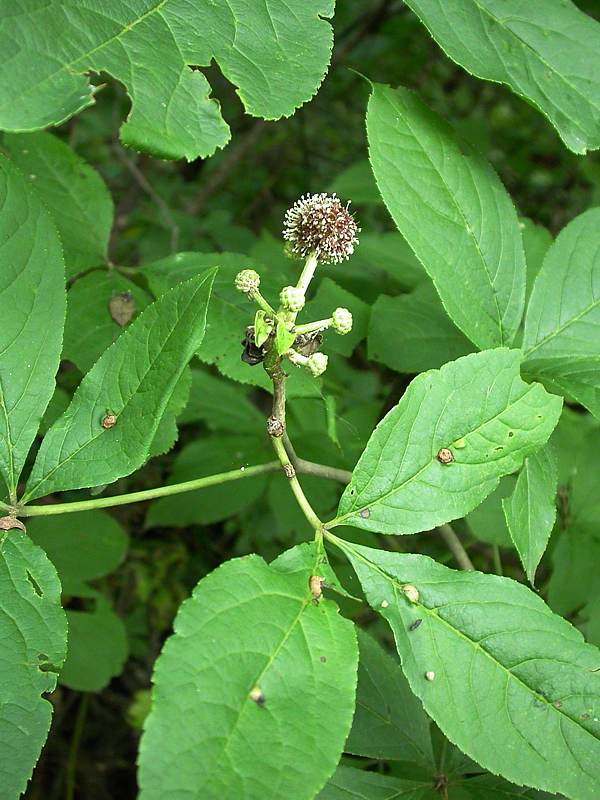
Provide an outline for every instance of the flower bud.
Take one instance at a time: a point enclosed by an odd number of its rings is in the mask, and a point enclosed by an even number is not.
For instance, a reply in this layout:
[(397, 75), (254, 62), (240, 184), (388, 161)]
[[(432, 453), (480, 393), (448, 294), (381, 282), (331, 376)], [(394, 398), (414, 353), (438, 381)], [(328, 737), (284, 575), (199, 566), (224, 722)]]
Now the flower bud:
[(352, 330), (353, 320), (352, 314), (348, 309), (340, 307), (335, 310), (332, 315), (332, 322), (331, 326), (338, 334), (343, 335), (347, 334)]
[(359, 229), (349, 209), (349, 204), (344, 206), (336, 195), (320, 194), (304, 195), (286, 212), (284, 224), (283, 237), (288, 242), (290, 252), (305, 259), (313, 252), (321, 263), (339, 263), (349, 258), (358, 242)]
[(308, 357), (306, 365), (314, 377), (317, 377), (324, 373), (327, 368), (328, 362), (328, 356), (322, 352), (317, 352)]
[(290, 311), (296, 313), (303, 309), (305, 302), (305, 298), (303, 290), (293, 286), (287, 286), (282, 289), (280, 295), (280, 301), (284, 310)]
[(259, 289), (260, 283), (260, 276), (255, 270), (249, 269), (245, 269), (238, 273), (235, 278), (235, 288), (242, 293), (249, 294)]

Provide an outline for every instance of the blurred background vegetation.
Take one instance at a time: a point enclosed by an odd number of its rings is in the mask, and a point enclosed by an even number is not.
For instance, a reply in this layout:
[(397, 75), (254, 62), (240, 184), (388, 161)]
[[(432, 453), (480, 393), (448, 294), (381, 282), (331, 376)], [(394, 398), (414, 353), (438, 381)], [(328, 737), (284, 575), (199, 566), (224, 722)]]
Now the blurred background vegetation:
[[(192, 163), (159, 161), (122, 148), (117, 132), (130, 104), (124, 90), (109, 79), (98, 93), (96, 105), (65, 124), (56, 132), (102, 174), (115, 202), (115, 220), (109, 251), (112, 264), (133, 268), (124, 272), (140, 288), (139, 306), (148, 287), (135, 268), (179, 251), (228, 252), (253, 258), (282, 273), (282, 285), (297, 267), (283, 259), (280, 231), (285, 210), (303, 193), (336, 190), (343, 200), (351, 200), (363, 231), (363, 244), (349, 263), (323, 269), (325, 275), (369, 305), (383, 292), (395, 297), (414, 288), (418, 267), (399, 241), (391, 220), (378, 195), (368, 167), (364, 117), (369, 85), (360, 77), (411, 88), (477, 146), (494, 165), (521, 214), (555, 234), (577, 214), (600, 201), (600, 155), (580, 157), (568, 152), (544, 117), (503, 87), (474, 79), (444, 56), (420, 22), (399, 0), (337, 0), (333, 64), (317, 96), (289, 119), (268, 123), (245, 116), (234, 89), (213, 66), (206, 72), (232, 131), (232, 142), (214, 157)], [(310, 534), (281, 479), (273, 477), (213, 489), (200, 511), (195, 495), (180, 496), (175, 504), (133, 505), (111, 511), (116, 527), (108, 538), (105, 568), (98, 566), (98, 554), (90, 554), (89, 591), (74, 587), (69, 605), (72, 613), (106, 602), (125, 624), (126, 639), (97, 616), (95, 639), (103, 637), (106, 663), (98, 682), (108, 684), (102, 691), (80, 692), (86, 660), (53, 696), (56, 711), (50, 736), (26, 796), (31, 800), (132, 798), (136, 796), (135, 761), (139, 731), (147, 709), (151, 670), (177, 609), (201, 576), (228, 558), (255, 550), (268, 559)], [(199, 362), (194, 367), (190, 400), (178, 419), (179, 439), (176, 449), (152, 459), (143, 470), (109, 489), (116, 494), (225, 470), (241, 463), (270, 459), (261, 421), (269, 399), (263, 390), (230, 382)], [(300, 455), (351, 469), (377, 420), (397, 402), (411, 378), (408, 370), (393, 370), (393, 356), (376, 358), (360, 340), (350, 356), (338, 345), (320, 393), (291, 400), (290, 431)], [(504, 572), (523, 579), (516, 554), (505, 543), (498, 502), (485, 504), (457, 529), (476, 564), (486, 570), (501, 559)], [(555, 609), (577, 621), (588, 595), (572, 597), (565, 575), (550, 571), (555, 540), (539, 571), (541, 587)], [(453, 563), (441, 540), (423, 533), (415, 537), (379, 537), (378, 546), (429, 553), (448, 563)], [(313, 480), (303, 481), (313, 502), (325, 515), (335, 508), (339, 489)], [(365, 607), (344, 600), (344, 611), (385, 639), (389, 634)], [(82, 377), (77, 365), (66, 363), (60, 374), (60, 386), (67, 395)], [(600, 20), (599, 2), (579, 0), (578, 7)], [(559, 435), (573, 442), (573, 430), (583, 430), (568, 419)], [(530, 242), (542, 252), (550, 237), (539, 231)], [(358, 591), (348, 568), (338, 568), (351, 591)], [(81, 569), (83, 555), (72, 565), (64, 558), (64, 574)], [(358, 314), (365, 337), (368, 308), (361, 303)], [(90, 296), (81, 299), (83, 325), (90, 310)], [(43, 535), (45, 522), (32, 525), (32, 536)], [(70, 526), (96, 524), (85, 519), (68, 520)], [(346, 532), (369, 544), (367, 534)]]

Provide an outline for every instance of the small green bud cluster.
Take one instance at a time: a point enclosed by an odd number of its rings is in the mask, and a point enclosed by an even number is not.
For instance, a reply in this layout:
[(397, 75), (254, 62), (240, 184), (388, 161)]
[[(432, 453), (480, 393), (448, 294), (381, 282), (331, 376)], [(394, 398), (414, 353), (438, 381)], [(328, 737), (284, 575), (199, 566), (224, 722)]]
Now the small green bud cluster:
[(333, 312), (331, 326), (338, 334), (343, 335), (350, 333), (353, 325), (353, 318), (351, 312), (345, 308), (339, 307)]
[(235, 278), (235, 286), (237, 290), (245, 294), (250, 294), (258, 290), (260, 285), (260, 276), (254, 269), (244, 269), (237, 274)]
[(305, 304), (305, 295), (301, 288), (298, 288), (294, 286), (285, 286), (280, 293), (280, 301), (282, 308), (282, 310), (297, 313), (301, 311)]

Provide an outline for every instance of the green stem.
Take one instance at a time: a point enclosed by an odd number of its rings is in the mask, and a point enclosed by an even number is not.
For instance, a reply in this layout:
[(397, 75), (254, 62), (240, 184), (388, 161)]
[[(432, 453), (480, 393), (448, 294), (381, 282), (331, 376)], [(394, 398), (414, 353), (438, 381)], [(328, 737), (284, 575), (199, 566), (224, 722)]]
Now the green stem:
[[(321, 536), (322, 523), (306, 497), (296, 476), (289, 477), (289, 483), (298, 504), (312, 528)], [(286, 467), (293, 466), (280, 437), (272, 437), (272, 443), (281, 465), (285, 469)]]
[(277, 313), (266, 300), (262, 295), (259, 290), (255, 290), (249, 294), (249, 298), (254, 302), (267, 314), (275, 320)]
[(87, 713), (90, 695), (87, 693), (83, 693), (80, 700), (76, 719), (70, 746), (66, 768), (66, 781), (65, 800), (71, 800), (75, 797), (76, 777), (76, 773), (78, 753)]
[(305, 295), (318, 265), (318, 259), (316, 253), (311, 253), (308, 257), (297, 283), (297, 288), (301, 289)]
[(327, 319), (318, 320), (314, 322), (302, 324), (302, 325), (295, 326), (294, 331), (297, 334), (305, 334), (310, 333), (316, 331), (320, 331), (329, 328), (333, 321), (331, 317)]
[(16, 516), (21, 517), (42, 516), (76, 512), (109, 507), (133, 503), (205, 488), (215, 485), (276, 471), (281, 467), (278, 461), (273, 461), (265, 464), (242, 468), (184, 482), (126, 494), (76, 502), (29, 506), (16, 509)]
[(475, 568), (466, 551), (452, 527), (448, 524), (442, 524), (437, 529), (460, 567), (465, 570), (474, 571)]
[(500, 576), (503, 576), (503, 568), (502, 564), (500, 551), (499, 546), (496, 544), (492, 546), (492, 553), (494, 568), (495, 573)]

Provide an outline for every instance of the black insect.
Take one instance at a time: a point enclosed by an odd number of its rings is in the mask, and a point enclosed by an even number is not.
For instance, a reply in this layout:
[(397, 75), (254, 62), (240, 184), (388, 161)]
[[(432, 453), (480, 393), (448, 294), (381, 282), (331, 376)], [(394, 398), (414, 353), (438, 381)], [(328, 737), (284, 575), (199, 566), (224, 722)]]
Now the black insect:
[(245, 338), (242, 340), (243, 350), (241, 357), (242, 361), (243, 361), (251, 366), (257, 365), (263, 361), (264, 357), (264, 353), (263, 348), (256, 345), (254, 337), (254, 326), (247, 326), (246, 331)]
[(421, 618), (417, 618), (414, 622), (409, 625), (408, 628), (409, 631), (413, 631), (417, 629), (421, 624), (422, 623), (422, 619)]

